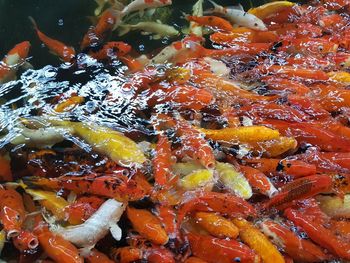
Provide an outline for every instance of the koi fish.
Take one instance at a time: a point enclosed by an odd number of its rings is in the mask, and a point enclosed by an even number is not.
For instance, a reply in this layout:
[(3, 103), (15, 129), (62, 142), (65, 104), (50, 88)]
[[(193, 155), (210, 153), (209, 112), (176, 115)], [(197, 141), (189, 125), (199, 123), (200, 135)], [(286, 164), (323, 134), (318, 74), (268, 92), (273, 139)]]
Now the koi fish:
[(205, 26), (206, 26), (216, 29), (214, 30), (225, 31), (229, 31), (233, 30), (233, 26), (226, 20), (222, 18), (214, 16), (196, 16), (186, 15), (185, 17), (188, 21), (195, 22), (200, 25)]
[(124, 24), (120, 26), (119, 35), (120, 36), (122, 36), (133, 30), (141, 30), (143, 34), (147, 35), (148, 34), (156, 34), (154, 35), (153, 35), (153, 39), (158, 39), (164, 37), (170, 37), (175, 36), (179, 34), (179, 31), (174, 28), (174, 27), (169, 25), (163, 24), (159, 21), (155, 22), (140, 22), (136, 24)]
[(214, 8), (203, 13), (218, 13), (222, 15), (233, 23), (238, 24), (236, 25), (247, 27), (253, 29), (264, 31), (267, 31), (267, 27), (265, 25), (263, 21), (254, 15), (246, 12), (244, 11), (242, 6), (228, 8), (228, 7), (224, 8), (224, 7), (217, 4), (211, 0), (208, 0), (213, 4)]
[(17, 70), (19, 66), (21, 66), (25, 61), (28, 55), (30, 47), (30, 42), (26, 41), (25, 41), (18, 44), (10, 50), (0, 63), (0, 84), (8, 81), (14, 78)]
[(83, 50), (89, 47), (94, 47), (99, 45), (104, 39), (110, 33), (118, 27), (121, 21), (122, 16), (120, 11), (116, 9), (110, 8), (103, 12), (96, 25), (95, 26), (90, 28), (83, 38), (80, 48)]
[(161, 7), (165, 6), (170, 5), (172, 4), (172, 0), (135, 0), (131, 2), (131, 3), (124, 7), (124, 8), (122, 11), (122, 16), (125, 16), (131, 13), (132, 12), (139, 11), (142, 17), (145, 9)]
[(50, 52), (57, 56), (62, 60), (65, 62), (72, 62), (72, 61), (75, 57), (75, 52), (74, 48), (63, 43), (57, 40), (51, 38), (46, 35), (39, 30), (37, 25), (35, 21), (32, 17), (28, 17), (32, 24), (40, 40), (49, 48)]
[(119, 41), (111, 41), (113, 42), (108, 42), (99, 50), (95, 52), (96, 51), (90, 51), (89, 54), (92, 57), (98, 60), (111, 60), (115, 58), (120, 56), (124, 56), (129, 53), (132, 49), (132, 48), (129, 44)]

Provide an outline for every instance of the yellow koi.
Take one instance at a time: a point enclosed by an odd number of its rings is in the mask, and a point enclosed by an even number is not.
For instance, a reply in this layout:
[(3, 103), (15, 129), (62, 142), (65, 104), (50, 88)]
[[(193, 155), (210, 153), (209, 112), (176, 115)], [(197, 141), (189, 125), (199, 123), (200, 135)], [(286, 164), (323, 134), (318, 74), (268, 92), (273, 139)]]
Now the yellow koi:
[(245, 243), (259, 255), (260, 255), (264, 263), (284, 263), (285, 261), (283, 257), (276, 247), (274, 246), (264, 234), (260, 232), (261, 231), (244, 219), (233, 219), (233, 223), (239, 228), (239, 235), (241, 240)]
[(205, 169), (201, 169), (193, 172), (183, 177), (179, 182), (181, 186), (187, 190), (194, 190), (198, 188), (204, 187), (204, 188), (209, 190), (213, 187), (214, 181), (214, 175), (213, 171)]
[(245, 177), (244, 176), (244, 175), (237, 171), (234, 166), (228, 163), (217, 162), (216, 169), (217, 170), (219, 175), (219, 179), (225, 186), (228, 189), (232, 192), (241, 197), (245, 199), (249, 199), (252, 195), (252, 189), (249, 183)]
[(214, 130), (199, 128), (199, 131), (205, 134), (206, 137), (216, 141), (235, 142), (245, 143), (260, 142), (279, 138), (280, 134), (278, 130), (271, 129), (264, 126), (240, 126), (242, 127), (230, 128), (225, 128), (218, 130)]
[(54, 215), (58, 220), (62, 220), (65, 219), (65, 215), (64, 208), (70, 204), (63, 198), (59, 196), (54, 192), (40, 190), (36, 190), (25, 188), (26, 193), (27, 193), (33, 197), (33, 199), (39, 201), (39, 203)]
[(261, 19), (263, 19), (269, 16), (270, 15), (275, 13), (285, 8), (290, 7), (295, 5), (295, 3), (287, 1), (277, 1), (269, 3), (253, 8), (249, 9), (248, 12), (249, 13)]

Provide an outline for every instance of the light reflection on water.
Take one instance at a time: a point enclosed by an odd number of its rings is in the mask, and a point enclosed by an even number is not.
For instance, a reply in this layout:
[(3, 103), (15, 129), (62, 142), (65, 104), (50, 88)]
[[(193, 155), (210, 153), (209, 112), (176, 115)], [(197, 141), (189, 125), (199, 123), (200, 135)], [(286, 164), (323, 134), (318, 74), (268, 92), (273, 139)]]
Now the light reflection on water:
[[(41, 69), (35, 70), (31, 69), (24, 72), (18, 80), (9, 82), (0, 87), (0, 97), (5, 99), (0, 107), (0, 125), (2, 136), (0, 140), (0, 149), (21, 133), (21, 120), (26, 119), (31, 119), (36, 116), (43, 116), (55, 119), (77, 121), (110, 127), (123, 132), (141, 131), (143, 133), (148, 134), (151, 132), (147, 129), (148, 121), (138, 116), (145, 116), (141, 111), (147, 108), (147, 93), (135, 95), (134, 89), (123, 90), (123, 83), (127, 82), (126, 68), (118, 62), (114, 62), (111, 66), (106, 67), (85, 55), (79, 58), (77, 65), (68, 66), (63, 64), (59, 67), (47, 66)], [(54, 110), (58, 98), (68, 98), (73, 95), (84, 97), (85, 101), (69, 111), (60, 113)], [(87, 146), (82, 145), (74, 138), (69, 139), (79, 144), (85, 150)]]

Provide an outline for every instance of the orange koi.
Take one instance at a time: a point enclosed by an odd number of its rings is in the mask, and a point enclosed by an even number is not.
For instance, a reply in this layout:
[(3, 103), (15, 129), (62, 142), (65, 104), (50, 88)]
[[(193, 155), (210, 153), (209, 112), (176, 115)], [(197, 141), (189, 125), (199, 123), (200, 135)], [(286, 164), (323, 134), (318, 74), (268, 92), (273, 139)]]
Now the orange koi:
[(292, 123), (276, 120), (267, 120), (263, 122), (279, 130), (283, 135), (288, 136), (294, 137), (299, 143), (308, 143), (317, 146), (325, 151), (346, 152), (350, 151), (350, 139), (342, 137), (335, 133), (322, 127), (322, 125), (315, 123)]
[(153, 167), (154, 173), (155, 183), (161, 187), (167, 186), (166, 185), (171, 176), (171, 166), (173, 162), (172, 160), (171, 145), (166, 136), (159, 134), (158, 136), (158, 140), (157, 145), (155, 151), (156, 151), (155, 156), (152, 162), (153, 162)]
[(305, 37), (307, 38), (299, 38), (292, 40), (282, 48), (280, 49), (282, 50), (286, 50), (289, 52), (295, 53), (310, 54), (319, 54), (334, 53), (336, 52), (338, 48), (338, 44), (329, 41), (329, 39), (321, 38), (309, 38)]
[(310, 89), (305, 85), (297, 81), (295, 81), (285, 78), (279, 78), (275, 76), (267, 76), (262, 78), (263, 81), (268, 85), (269, 89), (281, 91), (281, 92), (285, 93), (289, 92), (300, 95), (304, 95), (310, 92)]
[(108, 34), (112, 32), (116, 25), (120, 22), (121, 18), (121, 12), (112, 8), (111, 8), (104, 11), (98, 21), (96, 25), (91, 27), (86, 34), (83, 39), (80, 46), (81, 50), (83, 50), (90, 47), (95, 47), (99, 45), (106, 38)]
[(334, 235), (330, 230), (326, 228), (322, 225), (309, 218), (302, 213), (293, 209), (289, 208), (284, 211), (284, 215), (290, 220), (294, 222), (297, 226), (301, 227), (314, 242), (327, 249), (331, 252), (338, 256), (347, 260), (350, 260), (350, 247), (349, 243)]
[(185, 18), (189, 21), (195, 22), (200, 25), (203, 26), (207, 26), (214, 29), (214, 30), (223, 31), (231, 31), (234, 29), (233, 28), (232, 24), (228, 21), (220, 17), (214, 16), (195, 16), (187, 15)]
[[(179, 106), (182, 108), (186, 108), (195, 110), (199, 110), (211, 103), (213, 99), (213, 95), (208, 91), (204, 89), (200, 89), (190, 86), (191, 85), (172, 86), (166, 89), (162, 88), (157, 88), (157, 85), (153, 85), (151, 89), (153, 93), (148, 101), (148, 105), (151, 106), (162, 103), (167, 102), (174, 102), (176, 107), (176, 104), (180, 104)], [(160, 92), (163, 91), (163, 93)]]
[(274, 174), (279, 173), (285, 173), (294, 177), (295, 178), (307, 176), (316, 174), (316, 166), (299, 160), (289, 159), (284, 159), (260, 158), (258, 159), (246, 159), (245, 161), (256, 169), (260, 171), (265, 174), (269, 174), (270, 173)]
[(60, 236), (51, 232), (45, 224), (41, 223), (34, 229), (34, 233), (37, 235), (39, 242), (41, 246), (48, 256), (57, 262), (68, 263), (82, 263), (84, 262), (83, 258), (79, 254), (78, 249), (71, 243)]
[(22, 197), (18, 192), (11, 188), (7, 189), (1, 187), (0, 190), (0, 220), (6, 233), (8, 238), (14, 237), (18, 236), (21, 232), (21, 228), (25, 218), (25, 210)]
[(97, 51), (90, 50), (89, 55), (94, 58), (98, 60), (112, 60), (121, 56), (124, 56), (128, 54), (132, 49), (132, 48), (129, 44), (119, 41), (115, 41), (111, 42), (108, 42), (105, 44)]
[(143, 209), (137, 209), (129, 207), (127, 209), (127, 215), (133, 226), (133, 228), (143, 236), (154, 243), (154, 244), (163, 245), (168, 242), (169, 238), (166, 232), (162, 226), (158, 218), (147, 210)]
[(260, 171), (251, 167), (247, 166), (242, 166), (241, 164), (240, 169), (246, 178), (251, 186), (260, 193), (268, 196), (271, 197), (278, 192), (277, 190), (266, 175)]
[(32, 23), (35, 30), (39, 38), (48, 48), (51, 52), (57, 56), (62, 60), (65, 62), (72, 62), (75, 57), (75, 51), (73, 47), (68, 46), (65, 44), (57, 40), (51, 38), (46, 35), (39, 30), (37, 25), (35, 21), (32, 17), (29, 17), (29, 19)]
[(36, 249), (38, 247), (39, 243), (38, 238), (31, 232), (24, 230), (22, 230), (17, 237), (13, 237), (13, 243), (16, 248), (20, 251), (22, 252)]
[(239, 27), (241, 28), (236, 28), (231, 30), (230, 33), (226, 33), (218, 32), (215, 33), (210, 35), (210, 40), (215, 43), (218, 44), (226, 46), (232, 46), (243, 43), (269, 43), (276, 42), (278, 41), (278, 37), (274, 32), (270, 31), (256, 31), (251, 29), (245, 28)]
[(233, 239), (221, 239), (203, 235), (197, 234), (189, 233), (185, 236), (187, 236), (193, 255), (209, 263), (231, 263), (236, 260), (240, 262), (253, 263), (260, 262), (259, 256), (256, 255), (250, 248), (243, 244)]
[(258, 66), (259, 71), (263, 74), (271, 74), (276, 75), (282, 77), (284, 76), (292, 78), (295, 78), (308, 79), (321, 81), (319, 80), (329, 80), (329, 76), (323, 71), (321, 70), (317, 70), (302, 68), (296, 68), (293, 66), (284, 66), (272, 65), (270, 66)]
[(207, 142), (202, 136), (200, 132), (184, 121), (177, 121), (177, 130), (182, 140), (182, 147), (183, 151), (194, 159), (199, 161), (201, 164), (207, 168), (212, 169), (215, 167), (215, 157), (213, 153), (213, 149), (211, 147)]
[(217, 212), (231, 217), (240, 216), (255, 216), (256, 212), (255, 208), (249, 203), (243, 199), (234, 195), (230, 194), (211, 192), (205, 192), (201, 193), (196, 193), (191, 197), (186, 197), (183, 202), (182, 202), (178, 211), (178, 225), (180, 226), (184, 219), (187, 214), (193, 211), (212, 212)]
[(314, 175), (300, 178), (293, 181), (281, 187), (281, 189), (279, 193), (275, 195), (268, 201), (264, 204), (264, 208), (268, 208), (273, 206), (278, 207), (284, 207), (294, 200), (298, 200), (308, 198), (317, 195), (317, 194), (327, 192), (331, 190), (333, 185), (331, 176), (326, 175)]
[(260, 226), (263, 232), (267, 236), (272, 237), (272, 242), (273, 242), (295, 260), (299, 262), (322, 262), (327, 260), (328, 256), (323, 252), (321, 248), (317, 246), (313, 243), (305, 239), (299, 237), (289, 229), (271, 220), (265, 220)]
[(145, 190), (139, 186), (137, 184), (134, 179), (128, 177), (123, 175), (124, 169), (121, 169), (110, 175), (100, 175), (93, 174), (81, 177), (67, 176), (63, 176), (56, 178), (48, 178), (28, 177), (23, 179), (29, 184), (41, 186), (57, 190), (62, 189), (73, 191), (78, 194), (91, 194), (106, 197), (114, 198), (121, 201), (126, 200), (139, 200), (147, 194)]

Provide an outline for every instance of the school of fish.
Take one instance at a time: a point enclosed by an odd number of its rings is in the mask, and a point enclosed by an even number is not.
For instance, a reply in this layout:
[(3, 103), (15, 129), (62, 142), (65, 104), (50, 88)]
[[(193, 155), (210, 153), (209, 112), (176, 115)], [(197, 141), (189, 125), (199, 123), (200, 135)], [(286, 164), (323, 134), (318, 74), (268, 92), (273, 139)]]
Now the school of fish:
[[(95, 13), (98, 21), (89, 28), (79, 45), (74, 47), (47, 36), (31, 16), (28, 22), (33, 24), (33, 31), (48, 50), (68, 66), (82, 68), (77, 55), (84, 54), (107, 66), (118, 60), (126, 67), (124, 84), (116, 88), (133, 95), (130, 99), (151, 132), (146, 135), (135, 129), (129, 133), (91, 123), (59, 118), (89, 100), (84, 93), (63, 94), (50, 102), (52, 114), (38, 112), (35, 118), (20, 120), (18, 135), (0, 151), (0, 257), (15, 262), (101, 263), (116, 262), (124, 263), (141, 262), (158, 263), (307, 262), (350, 262), (350, 0), (312, 1), (302, 4), (285, 1), (274, 1), (245, 11), (242, 6), (224, 7), (213, 1), (198, 0), (192, 8), (193, 14), (182, 14), (188, 25), (186, 30), (157, 21), (141, 21), (135, 24), (126, 24), (123, 19), (132, 13), (142, 17), (147, 11), (172, 5), (172, 0), (136, 0), (123, 3), (116, 1), (99, 0)], [(10, 50), (0, 63), (0, 85), (16, 79), (17, 71), (22, 67), (28, 67), (31, 43), (23, 41)], [(151, 54), (138, 54), (124, 38), (110, 38), (114, 30), (120, 36), (136, 31), (152, 35), (152, 39), (175, 38), (173, 42)], [(89, 153), (66, 139), (74, 137), (82, 141), (92, 149)], [(119, 100), (108, 93), (105, 99), (112, 105), (118, 105)]]

